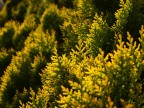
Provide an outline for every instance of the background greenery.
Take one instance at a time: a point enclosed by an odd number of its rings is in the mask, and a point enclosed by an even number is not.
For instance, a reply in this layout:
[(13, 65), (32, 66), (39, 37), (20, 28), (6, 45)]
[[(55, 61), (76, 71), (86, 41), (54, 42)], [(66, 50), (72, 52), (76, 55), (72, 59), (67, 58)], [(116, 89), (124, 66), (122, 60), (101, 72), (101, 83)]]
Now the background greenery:
[(0, 11), (0, 108), (59, 108), (129, 108), (144, 108), (144, 25), (144, 0), (4, 0), (5, 3), (3, 7)]

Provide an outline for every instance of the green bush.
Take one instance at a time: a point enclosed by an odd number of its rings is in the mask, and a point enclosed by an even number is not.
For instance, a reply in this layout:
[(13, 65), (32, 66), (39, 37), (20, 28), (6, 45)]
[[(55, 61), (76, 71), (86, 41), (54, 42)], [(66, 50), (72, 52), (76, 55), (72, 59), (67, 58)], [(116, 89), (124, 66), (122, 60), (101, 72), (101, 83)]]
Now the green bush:
[(72, 108), (143, 108), (144, 104), (144, 82), (143, 78), (144, 72), (144, 25), (143, 0), (63, 0), (5, 0), (5, 4), (3, 8), (0, 12), (0, 108), (55, 108), (53, 107)]
[[(70, 107), (74, 108), (75, 107), (97, 107), (101, 108), (106, 107), (122, 107), (131, 106), (135, 107), (140, 108), (143, 103), (142, 87), (142, 83), (139, 83), (138, 81), (143, 70), (144, 64), (144, 55), (140, 48), (140, 44), (138, 45), (134, 42), (132, 37), (128, 33), (128, 42), (124, 43), (122, 40), (122, 36), (120, 36), (118, 40), (119, 44), (117, 44), (117, 49), (111, 53), (104, 57), (104, 53), (101, 49), (97, 57), (90, 55), (84, 44), (81, 39), (78, 41), (78, 45), (76, 47), (77, 50), (72, 50), (68, 58), (66, 55), (58, 56), (57, 51), (53, 57), (52, 55), (52, 63), (48, 63), (46, 67), (43, 71), (41, 75), (42, 79), (42, 88), (36, 93), (32, 92), (33, 94), (31, 98), (32, 100), (26, 104), (22, 104), (23, 107), (52, 107), (66, 107), (64, 108)], [(143, 38), (143, 33), (140, 39), (141, 41)], [(109, 62), (109, 56), (111, 59)], [(143, 27), (141, 31), (143, 31)]]
[(86, 42), (87, 46), (89, 49), (91, 54), (92, 54), (96, 57), (99, 53), (99, 48), (100, 48), (105, 51), (105, 54), (109, 53), (113, 48), (113, 43), (114, 41), (113, 34), (110, 28), (106, 22), (106, 21), (103, 20), (101, 16), (99, 16), (96, 14), (94, 18), (95, 18), (95, 19), (92, 24), (90, 29), (90, 33), (88, 35), (87, 33), (87, 38)]
[(4, 48), (9, 49), (13, 47), (12, 40), (13, 37), (16, 31), (16, 25), (17, 23), (13, 21), (9, 21), (11, 22), (7, 22), (4, 27), (0, 29), (0, 48), (6, 47)]
[[(37, 26), (35, 17), (33, 16), (35, 15), (29, 15), (31, 16), (27, 16), (22, 24), (18, 26), (18, 27), (15, 34), (12, 39), (12, 42), (14, 46), (15, 50), (20, 50), (24, 47), (24, 43), (27, 37), (29, 36), (30, 32), (35, 30)], [(30, 19), (32, 20), (29, 20)]]

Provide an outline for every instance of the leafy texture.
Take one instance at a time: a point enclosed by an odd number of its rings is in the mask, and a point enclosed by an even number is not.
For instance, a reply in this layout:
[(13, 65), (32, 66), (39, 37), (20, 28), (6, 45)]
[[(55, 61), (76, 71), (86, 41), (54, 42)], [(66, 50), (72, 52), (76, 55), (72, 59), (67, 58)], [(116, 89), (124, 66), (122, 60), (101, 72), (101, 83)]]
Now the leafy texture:
[(143, 108), (144, 106), (144, 26), (143, 0), (5, 0), (5, 3), (3, 7), (0, 11), (0, 108)]

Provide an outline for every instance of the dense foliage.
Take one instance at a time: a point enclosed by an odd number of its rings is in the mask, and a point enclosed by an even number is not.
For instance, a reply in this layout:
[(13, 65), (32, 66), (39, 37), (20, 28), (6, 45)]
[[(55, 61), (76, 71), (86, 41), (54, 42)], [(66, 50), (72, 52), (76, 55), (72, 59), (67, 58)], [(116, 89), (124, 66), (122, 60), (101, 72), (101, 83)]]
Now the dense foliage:
[(5, 4), (0, 11), (0, 108), (59, 108), (144, 108), (144, 10), (144, 0), (4, 0)]

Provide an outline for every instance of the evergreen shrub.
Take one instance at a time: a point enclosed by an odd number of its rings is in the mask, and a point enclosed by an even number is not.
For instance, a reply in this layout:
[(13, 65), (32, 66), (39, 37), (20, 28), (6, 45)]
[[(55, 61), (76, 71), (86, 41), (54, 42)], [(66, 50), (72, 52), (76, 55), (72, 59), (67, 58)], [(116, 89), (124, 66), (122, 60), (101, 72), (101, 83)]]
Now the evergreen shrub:
[(143, 0), (62, 0), (5, 0), (5, 4), (3, 8), (0, 12), (0, 108), (143, 108), (144, 106), (144, 28)]

